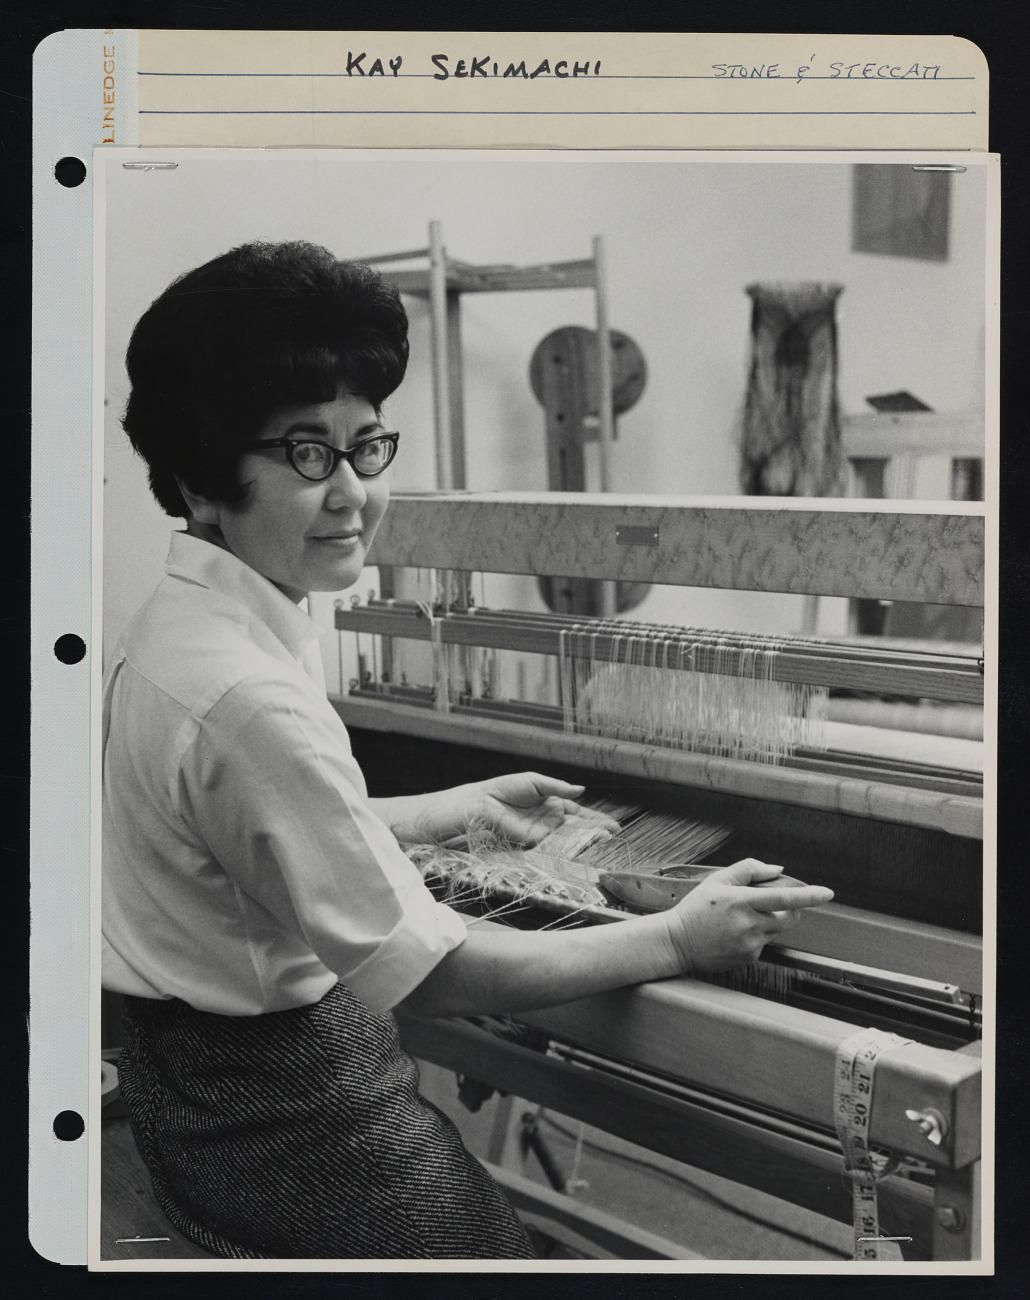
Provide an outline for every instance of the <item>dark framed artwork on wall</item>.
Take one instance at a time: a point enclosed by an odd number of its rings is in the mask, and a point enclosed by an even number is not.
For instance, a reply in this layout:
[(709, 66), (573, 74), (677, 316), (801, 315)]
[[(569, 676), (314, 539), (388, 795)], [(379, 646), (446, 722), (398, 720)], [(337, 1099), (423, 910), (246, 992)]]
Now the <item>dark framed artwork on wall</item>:
[(948, 260), (951, 175), (947, 171), (927, 170), (896, 164), (856, 164), (853, 171), (852, 251), (940, 261)]

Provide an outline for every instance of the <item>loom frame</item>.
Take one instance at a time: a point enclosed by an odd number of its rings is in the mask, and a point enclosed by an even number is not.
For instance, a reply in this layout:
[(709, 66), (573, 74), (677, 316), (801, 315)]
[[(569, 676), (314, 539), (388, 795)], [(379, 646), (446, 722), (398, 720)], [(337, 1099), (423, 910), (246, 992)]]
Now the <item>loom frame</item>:
[[(983, 606), (986, 518), (980, 503), (816, 502), (788, 499), (605, 497), (582, 494), (404, 493), (395, 497), (378, 534), (370, 562), (386, 566), (573, 576), (723, 588)], [(671, 980), (520, 1015), (521, 1019), (560, 1042), (672, 1076), (702, 1091), (721, 1091), (732, 1078), (736, 1099), (755, 1110), (754, 1126), (734, 1132), (733, 1154), (722, 1162), (712, 1148), (729, 1132), (725, 1119), (689, 1118), (698, 1138), (682, 1138), (684, 1159), (844, 1218), (847, 1200), (818, 1197), (833, 1162), (814, 1144), (790, 1146), (762, 1130), (762, 1108), (783, 1104), (782, 1079), (791, 1079), (790, 1115), (823, 1131), (829, 1123), (833, 1061), (837, 1046), (854, 1028), (837, 1020), (691, 980)], [(982, 1071), (978, 1052), (915, 1046), (879, 1062), (872, 1126), (874, 1141), (926, 1161), (936, 1170), (933, 1193), (905, 1189), (900, 1193), (918, 1257), (971, 1260), (978, 1254)], [(333, 701), (345, 723), (372, 733), (414, 736), (623, 772), (627, 742), (540, 732), (531, 726), (413, 707), (384, 698)], [(581, 1093), (586, 1118), (633, 1111), (626, 1088), (568, 1088), (546, 1063), (513, 1057), (511, 1044), (488, 1044), (464, 1027), (402, 1019), (409, 1051), (505, 1088), (513, 1077), (528, 1095), (576, 1117)], [(751, 765), (640, 746), (631, 766), (636, 775), (804, 804), (812, 778)], [(983, 801), (951, 796), (928, 803), (921, 792), (834, 779), (836, 805), (857, 815), (911, 822), (976, 840), (983, 835)], [(918, 928), (896, 921), (881, 933), (873, 917), (856, 915), (851, 940), (866, 957), (871, 933), (888, 952), (891, 935), (908, 937)], [(952, 951), (972, 985), (980, 948), (971, 940), (965, 953), (943, 932), (926, 940), (934, 966)], [(946, 1138), (934, 1149), (906, 1113), (929, 1109), (945, 1115)], [(787, 1188), (741, 1150), (756, 1141), (788, 1163)], [(820, 909), (821, 948), (835, 948), (849, 931), (825, 919), (840, 909)], [(659, 1137), (688, 1116), (664, 1112)], [(632, 1139), (658, 1149), (643, 1122)], [(810, 1164), (814, 1178), (795, 1176)]]
[(830, 504), (795, 498), (666, 497), (580, 493), (487, 493), (408, 492), (396, 494), (380, 525), (367, 563), (372, 565), (525, 574), (544, 574), (726, 589), (984, 606), (985, 511), (982, 503), (930, 504), (833, 499)]

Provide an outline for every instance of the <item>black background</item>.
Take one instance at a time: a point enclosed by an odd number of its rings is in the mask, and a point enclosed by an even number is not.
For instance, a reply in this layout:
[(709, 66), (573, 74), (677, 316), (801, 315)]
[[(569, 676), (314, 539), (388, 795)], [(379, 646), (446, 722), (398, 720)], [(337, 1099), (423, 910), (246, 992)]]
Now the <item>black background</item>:
[[(1025, 1296), (1030, 1226), (1026, 1220), (1026, 1087), (1030, 1063), (1024, 992), (1028, 986), (1028, 915), (1026, 838), (1028, 697), (1026, 645), (1030, 581), (1030, 292), (1027, 275), (1030, 211), (1025, 4), (1007, 0), (873, 0), (783, 4), (728, 0), (715, 4), (599, 3), (469, 5), (293, 3), (247, 0), (71, 4), (10, 0), (0, 6), (0, 313), (6, 327), (0, 354), (0, 519), (4, 584), (0, 618), (5, 669), (0, 779), (4, 802), (0, 849), (8, 895), (1, 1050), (6, 1061), (4, 1247), (0, 1278), (12, 1295), (283, 1296), (407, 1294), (424, 1290), (493, 1300), (538, 1289), (551, 1296), (597, 1292), (604, 1296), (794, 1297), (800, 1295)], [(514, 1276), (487, 1274), (97, 1274), (44, 1262), (28, 1245), (26, 1223), (28, 797), (29, 417), (31, 62), (33, 49), (47, 34), (68, 27), (521, 31), (672, 31), (950, 34), (968, 38), (981, 47), (990, 67), (990, 149), (1002, 155), (1002, 301), (1000, 717), (998, 899), (999, 1011), (995, 1278), (866, 1278), (845, 1276), (572, 1275)]]

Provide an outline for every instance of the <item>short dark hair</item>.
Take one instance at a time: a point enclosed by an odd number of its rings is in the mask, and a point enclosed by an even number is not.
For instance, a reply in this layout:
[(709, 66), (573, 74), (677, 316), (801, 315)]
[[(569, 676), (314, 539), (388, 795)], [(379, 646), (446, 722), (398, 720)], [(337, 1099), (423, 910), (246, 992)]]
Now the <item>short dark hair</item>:
[(211, 500), (236, 501), (244, 494), (237, 474), (242, 444), (253, 438), (277, 408), (332, 401), (343, 389), (371, 403), (376, 410), (403, 380), (408, 358), (407, 316), (396, 289), (366, 265), (341, 261), (326, 249), (305, 242), (245, 244), (177, 278), (152, 304), (133, 330), (126, 357), (131, 390), (123, 420), (125, 432), (148, 466), (151, 490), (168, 515), (187, 517), (190, 512), (175, 480)]

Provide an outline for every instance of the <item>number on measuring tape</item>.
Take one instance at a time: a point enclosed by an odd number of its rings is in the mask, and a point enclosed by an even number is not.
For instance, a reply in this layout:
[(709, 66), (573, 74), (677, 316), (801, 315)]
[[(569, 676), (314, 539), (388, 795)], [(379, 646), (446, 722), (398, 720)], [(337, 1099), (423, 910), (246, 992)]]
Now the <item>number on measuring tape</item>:
[(874, 1029), (865, 1029), (844, 1040), (839, 1046), (835, 1063), (833, 1108), (836, 1128), (844, 1157), (845, 1175), (852, 1188), (852, 1217), (854, 1233), (854, 1259), (859, 1260), (875, 1260), (883, 1258), (878, 1215), (877, 1182), (894, 1167), (889, 1155), (875, 1157), (868, 1144), (869, 1125), (873, 1106), (873, 1084), (876, 1061), (886, 1051), (893, 1050), (911, 1041)]

